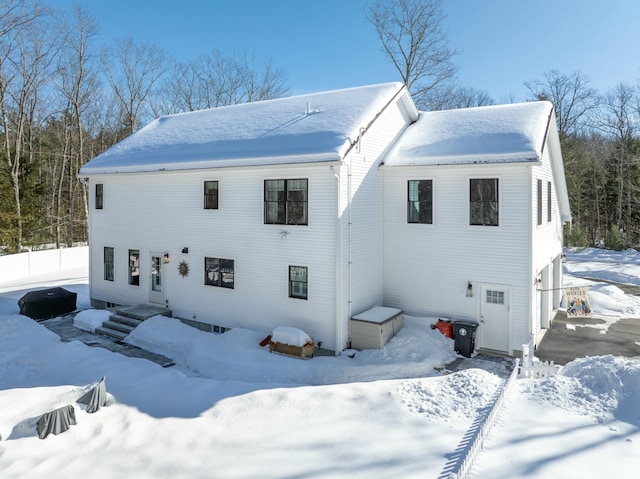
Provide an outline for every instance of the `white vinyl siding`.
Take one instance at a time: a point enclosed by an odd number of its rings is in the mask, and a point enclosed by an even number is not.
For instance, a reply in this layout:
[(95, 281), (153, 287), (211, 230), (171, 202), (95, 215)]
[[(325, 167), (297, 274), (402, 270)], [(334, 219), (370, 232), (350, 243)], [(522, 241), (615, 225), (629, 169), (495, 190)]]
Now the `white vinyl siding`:
[[(352, 316), (377, 305), (383, 305), (384, 300), (383, 241), (383, 193), (384, 183), (380, 168), (381, 156), (410, 121), (396, 104), (391, 104), (365, 134), (358, 148), (354, 148), (348, 158), (348, 165), (340, 168), (342, 181), (342, 213), (341, 217), (343, 290), (343, 298), (346, 310), (344, 314), (347, 320)], [(351, 193), (351, 202), (347, 197)], [(350, 298), (351, 304), (346, 303)]]
[[(335, 340), (335, 268), (336, 184), (335, 177), (327, 165), (305, 165), (293, 167), (241, 168), (216, 170), (215, 174), (223, 188), (219, 189), (221, 209), (213, 216), (203, 208), (203, 183), (211, 172), (191, 171), (101, 175), (100, 180), (110, 192), (110, 206), (91, 219), (91, 237), (108, 238), (116, 251), (115, 264), (126, 265), (128, 249), (140, 249), (141, 272), (140, 287), (129, 287), (126, 268), (115, 268), (115, 282), (95, 281), (94, 274), (102, 274), (102, 268), (92, 268), (92, 298), (118, 304), (148, 303), (149, 294), (148, 251), (168, 251), (172, 262), (163, 265), (163, 283), (168, 306), (175, 316), (230, 327), (245, 327), (269, 332), (275, 327), (285, 325), (298, 327), (331, 349)], [(314, 219), (310, 226), (265, 225), (263, 215), (264, 179), (309, 178), (309, 217)], [(235, 289), (207, 287), (204, 282), (204, 257), (234, 259)], [(306, 265), (313, 274), (313, 293), (306, 302), (288, 298), (287, 267), (293, 264)], [(103, 249), (92, 248), (92, 263), (103, 263)], [(179, 262), (185, 260), (191, 271), (187, 277), (180, 276), (177, 269)], [(135, 213), (130, 207), (131, 203), (137, 206)]]
[[(511, 302), (514, 331), (524, 331), (527, 326), (529, 289), (531, 284), (526, 273), (529, 269), (530, 200), (530, 170), (528, 166), (511, 165), (503, 166), (487, 165), (474, 167), (389, 167), (384, 169), (385, 206), (384, 255), (384, 302), (386, 306), (402, 308), (409, 314), (424, 315), (437, 315), (478, 320), (479, 296), (465, 297), (469, 281), (474, 285), (474, 293), (479, 292), (479, 283), (514, 286)], [(500, 227), (469, 226), (469, 178), (498, 178), (500, 205)], [(437, 206), (437, 224), (428, 228), (418, 228), (406, 222), (406, 185), (408, 180), (419, 176), (433, 178), (434, 202)]]

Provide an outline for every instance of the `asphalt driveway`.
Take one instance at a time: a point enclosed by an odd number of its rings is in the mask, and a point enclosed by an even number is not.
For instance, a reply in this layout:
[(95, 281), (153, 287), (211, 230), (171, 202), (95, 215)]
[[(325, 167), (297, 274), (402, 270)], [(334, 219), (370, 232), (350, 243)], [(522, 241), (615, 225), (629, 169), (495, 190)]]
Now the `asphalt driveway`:
[(592, 318), (574, 318), (568, 319), (565, 311), (558, 311), (554, 320), (536, 350), (535, 356), (542, 360), (552, 360), (557, 364), (563, 365), (577, 358), (582, 358), (590, 356), (611, 355), (632, 357), (640, 355), (640, 318), (626, 318), (618, 320), (607, 328), (602, 327), (607, 323), (603, 320)]

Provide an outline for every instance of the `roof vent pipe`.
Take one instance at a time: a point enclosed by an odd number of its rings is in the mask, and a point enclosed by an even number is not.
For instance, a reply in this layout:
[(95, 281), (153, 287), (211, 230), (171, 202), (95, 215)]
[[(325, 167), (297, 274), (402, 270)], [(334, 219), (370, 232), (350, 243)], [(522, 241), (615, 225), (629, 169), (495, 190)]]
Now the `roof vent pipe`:
[(306, 108), (306, 115), (309, 115), (311, 112), (310, 103), (311, 102), (307, 101)]

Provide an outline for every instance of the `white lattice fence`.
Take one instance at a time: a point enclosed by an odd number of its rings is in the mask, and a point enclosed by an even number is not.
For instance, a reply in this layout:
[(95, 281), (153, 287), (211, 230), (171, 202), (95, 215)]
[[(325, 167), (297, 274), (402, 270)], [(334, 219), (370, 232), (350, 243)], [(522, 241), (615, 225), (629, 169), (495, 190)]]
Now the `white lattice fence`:
[(518, 374), (519, 366), (519, 359), (516, 358), (513, 371), (505, 383), (496, 400), (491, 410), (484, 420), (473, 440), (469, 446), (466, 456), (461, 462), (457, 473), (451, 473), (449, 479), (468, 479), (474, 464), (478, 455), (483, 448), (485, 441), (497, 419), (502, 408), (507, 394), (513, 385)]

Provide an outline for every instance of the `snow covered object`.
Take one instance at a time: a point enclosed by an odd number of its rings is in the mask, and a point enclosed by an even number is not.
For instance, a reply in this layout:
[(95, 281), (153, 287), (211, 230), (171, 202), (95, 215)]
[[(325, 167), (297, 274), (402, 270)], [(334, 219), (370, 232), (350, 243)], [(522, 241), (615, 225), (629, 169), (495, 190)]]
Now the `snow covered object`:
[(313, 357), (314, 351), (314, 342), (308, 334), (301, 330), (291, 327), (277, 327), (272, 331), (269, 346), (270, 352), (275, 352), (304, 359), (308, 357)]

